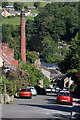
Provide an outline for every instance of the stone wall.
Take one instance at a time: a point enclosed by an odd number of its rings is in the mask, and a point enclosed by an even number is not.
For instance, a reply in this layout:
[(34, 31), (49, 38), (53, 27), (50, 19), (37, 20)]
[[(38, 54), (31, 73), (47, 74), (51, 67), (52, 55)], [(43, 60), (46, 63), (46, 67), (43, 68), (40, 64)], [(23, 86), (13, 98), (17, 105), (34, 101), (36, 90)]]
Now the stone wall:
[[(5, 96), (5, 103), (6, 103), (14, 102), (15, 98), (14, 100), (14, 95), (10, 96), (7, 94)], [(4, 94), (0, 94), (0, 98), (1, 104), (4, 104)]]

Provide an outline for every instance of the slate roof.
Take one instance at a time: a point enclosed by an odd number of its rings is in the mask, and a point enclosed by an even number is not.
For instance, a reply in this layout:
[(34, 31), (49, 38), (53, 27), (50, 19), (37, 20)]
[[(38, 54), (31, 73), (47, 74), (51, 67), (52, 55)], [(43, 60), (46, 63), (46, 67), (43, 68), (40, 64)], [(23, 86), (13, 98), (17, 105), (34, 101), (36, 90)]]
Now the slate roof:
[(58, 65), (54, 64), (50, 64), (42, 62), (41, 61), (41, 65), (50, 69), (51, 68), (58, 68)]

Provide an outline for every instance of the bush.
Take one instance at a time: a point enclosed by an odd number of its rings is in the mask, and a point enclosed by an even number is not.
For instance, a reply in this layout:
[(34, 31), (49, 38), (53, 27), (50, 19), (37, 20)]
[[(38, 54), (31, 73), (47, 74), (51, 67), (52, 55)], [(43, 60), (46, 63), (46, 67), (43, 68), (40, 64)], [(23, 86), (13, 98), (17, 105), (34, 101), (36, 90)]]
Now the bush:
[(73, 90), (77, 87), (77, 85), (73, 83), (72, 85), (71, 83), (70, 89)]
[(40, 4), (40, 2), (34, 2), (34, 6), (37, 8), (39, 8)]
[(44, 88), (49, 87), (49, 85), (50, 83), (48, 78), (43, 78), (43, 86)]

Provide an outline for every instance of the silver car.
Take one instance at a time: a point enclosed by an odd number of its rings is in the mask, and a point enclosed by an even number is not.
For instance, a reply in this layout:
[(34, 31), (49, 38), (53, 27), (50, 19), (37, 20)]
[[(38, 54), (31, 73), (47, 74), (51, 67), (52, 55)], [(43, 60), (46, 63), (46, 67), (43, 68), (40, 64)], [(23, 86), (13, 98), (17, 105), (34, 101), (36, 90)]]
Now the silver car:
[(37, 94), (37, 92), (35, 88), (31, 86), (26, 87), (31, 89), (31, 91), (32, 95), (36, 96)]

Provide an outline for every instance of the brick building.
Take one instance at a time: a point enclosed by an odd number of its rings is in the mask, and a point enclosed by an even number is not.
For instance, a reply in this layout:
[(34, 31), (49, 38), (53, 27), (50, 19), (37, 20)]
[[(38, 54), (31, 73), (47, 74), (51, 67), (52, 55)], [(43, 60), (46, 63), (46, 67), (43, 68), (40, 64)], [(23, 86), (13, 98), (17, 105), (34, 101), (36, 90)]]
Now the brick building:
[[(9, 67), (13, 66), (16, 67), (19, 63), (19, 61), (14, 59), (14, 49), (10, 48), (9, 47), (7, 43), (0, 43), (0, 58), (2, 61), (3, 62), (4, 60), (4, 65), (7, 66), (11, 66)], [(2, 66), (2, 63), (1, 64)]]

